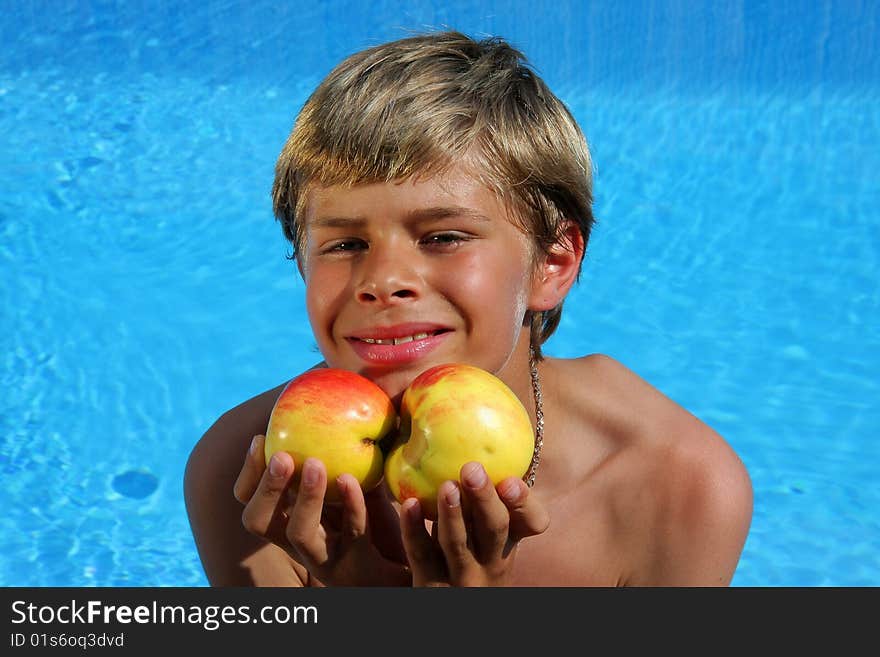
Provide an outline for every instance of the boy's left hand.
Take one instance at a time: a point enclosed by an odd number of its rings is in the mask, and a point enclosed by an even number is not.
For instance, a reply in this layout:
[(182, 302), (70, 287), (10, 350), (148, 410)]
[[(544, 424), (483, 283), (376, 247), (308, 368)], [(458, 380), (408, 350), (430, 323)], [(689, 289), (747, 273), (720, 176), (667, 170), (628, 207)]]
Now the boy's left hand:
[(401, 510), (401, 532), (415, 586), (502, 586), (510, 584), (517, 543), (523, 539), (543, 533), (549, 525), (549, 514), (539, 502), (529, 496), (529, 489), (521, 479), (509, 477), (494, 487), (479, 463), (473, 462), (462, 466), (461, 485), (451, 481), (444, 482), (438, 493), (437, 516), (431, 535), (427, 532), (419, 502), (412, 498), (404, 501)]

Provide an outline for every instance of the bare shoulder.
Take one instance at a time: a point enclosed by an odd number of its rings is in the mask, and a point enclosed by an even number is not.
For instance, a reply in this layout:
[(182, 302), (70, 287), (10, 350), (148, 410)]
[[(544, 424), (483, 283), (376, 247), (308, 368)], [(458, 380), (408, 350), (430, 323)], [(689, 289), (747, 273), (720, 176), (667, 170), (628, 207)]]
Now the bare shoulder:
[[(211, 426), (199, 440), (190, 454), (187, 466), (187, 482), (192, 485), (198, 485), (206, 479), (200, 476), (194, 479), (193, 475), (209, 472), (214, 474), (227, 471), (237, 473), (241, 466), (244, 455), (253, 436), (264, 433), (274, 404), (285, 384), (282, 384), (249, 399), (222, 414)], [(191, 486), (187, 486), (187, 497), (192, 490)]]
[(628, 567), (621, 574), (622, 583), (638, 585), (722, 585), (730, 583), (746, 539), (752, 516), (752, 484), (743, 463), (728, 443), (715, 430), (618, 361), (598, 354), (576, 359), (553, 361), (554, 385), (566, 389), (563, 398), (572, 410), (569, 431), (603, 444), (603, 457), (593, 479), (599, 484), (585, 489), (600, 497), (609, 509), (608, 524), (614, 542), (629, 552)]
[(192, 531), (205, 572), (212, 585), (258, 585), (263, 578), (280, 577), (279, 582), (292, 575), (290, 561), (281, 550), (250, 535), (241, 524), (242, 505), (233, 497), (233, 487), (244, 462), (246, 453), (252, 438), (265, 432), (272, 409), (285, 383), (249, 399), (222, 414), (197, 442), (190, 455), (186, 467), (184, 482), (185, 501)]
[(603, 354), (592, 354), (574, 359), (554, 359), (553, 364), (559, 383), (567, 392), (567, 396), (581, 408), (588, 409), (619, 428), (631, 430), (633, 438), (645, 437), (641, 432), (645, 420), (650, 420), (652, 426), (671, 424), (680, 427), (682, 423), (709, 428), (681, 406), (617, 360)]
[[(205, 491), (212, 493), (223, 492), (223, 499), (232, 492), (232, 486), (243, 464), (246, 452), (254, 436), (265, 434), (272, 409), (288, 381), (256, 395), (225, 412), (213, 423), (193, 448), (188, 459), (185, 476), (185, 497), (189, 506), (192, 501), (193, 505), (189, 510), (191, 516), (207, 512), (206, 506), (195, 506), (195, 501), (210, 502), (210, 497)], [(314, 367), (326, 367), (323, 361)]]

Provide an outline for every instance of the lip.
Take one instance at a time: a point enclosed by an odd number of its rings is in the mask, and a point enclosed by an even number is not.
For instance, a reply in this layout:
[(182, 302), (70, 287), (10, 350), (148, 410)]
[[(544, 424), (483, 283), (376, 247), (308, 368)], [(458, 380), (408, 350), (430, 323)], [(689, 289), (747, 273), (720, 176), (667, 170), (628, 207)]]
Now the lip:
[[(373, 327), (357, 331), (346, 339), (361, 360), (373, 365), (398, 366), (414, 362), (434, 351), (452, 334), (452, 330), (442, 325), (426, 323), (407, 323), (383, 327)], [(427, 332), (427, 337), (398, 344), (380, 344), (364, 342), (364, 339), (379, 340), (387, 340), (415, 335)]]

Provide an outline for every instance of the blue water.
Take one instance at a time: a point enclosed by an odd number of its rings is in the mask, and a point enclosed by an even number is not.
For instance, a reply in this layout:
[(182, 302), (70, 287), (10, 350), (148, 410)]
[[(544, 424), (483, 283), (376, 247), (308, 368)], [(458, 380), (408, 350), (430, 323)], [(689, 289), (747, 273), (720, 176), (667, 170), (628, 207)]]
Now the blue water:
[(596, 163), (596, 228), (583, 274), (547, 351), (557, 357), (604, 351), (622, 361), (721, 432), (741, 455), (754, 479), (756, 512), (734, 585), (803, 586), (880, 585), (880, 404), (880, 184), (880, 9), (873, 2), (528, 2), (438, 3), (420, 2), (232, 3), (56, 2), (2, 3), (0, 66), (0, 391), (0, 585), (205, 585), (182, 502), (182, 473), (189, 449), (220, 412), (300, 371), (318, 358), (305, 316), (301, 284), (271, 211), (269, 193), (275, 159), (305, 96), (338, 59), (355, 50), (426, 27), (449, 25), (474, 35), (499, 34), (521, 47), (575, 114), (588, 136)]

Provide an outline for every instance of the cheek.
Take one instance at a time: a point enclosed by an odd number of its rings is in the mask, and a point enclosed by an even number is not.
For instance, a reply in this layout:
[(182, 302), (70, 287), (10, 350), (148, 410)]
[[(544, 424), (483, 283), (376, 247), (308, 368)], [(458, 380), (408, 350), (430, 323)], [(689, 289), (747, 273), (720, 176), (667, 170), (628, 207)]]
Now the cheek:
[(315, 267), (310, 270), (305, 278), (306, 293), (305, 298), (307, 312), (316, 337), (320, 340), (324, 333), (330, 326), (342, 303), (344, 296), (346, 281), (345, 277), (339, 272), (330, 271), (325, 268)]
[(457, 262), (446, 269), (445, 286), (448, 296), (460, 307), (468, 309), (482, 317), (490, 318), (499, 330), (508, 326), (517, 330), (527, 308), (528, 290), (528, 268), (526, 263), (522, 263), (510, 257), (509, 253), (483, 253)]
[(440, 264), (436, 269), (434, 279), (447, 295), (460, 301), (465, 300), (471, 300), (475, 301), (483, 299), (491, 286), (490, 281), (495, 277), (487, 265), (487, 259), (477, 254), (469, 254), (463, 257), (459, 257)]

